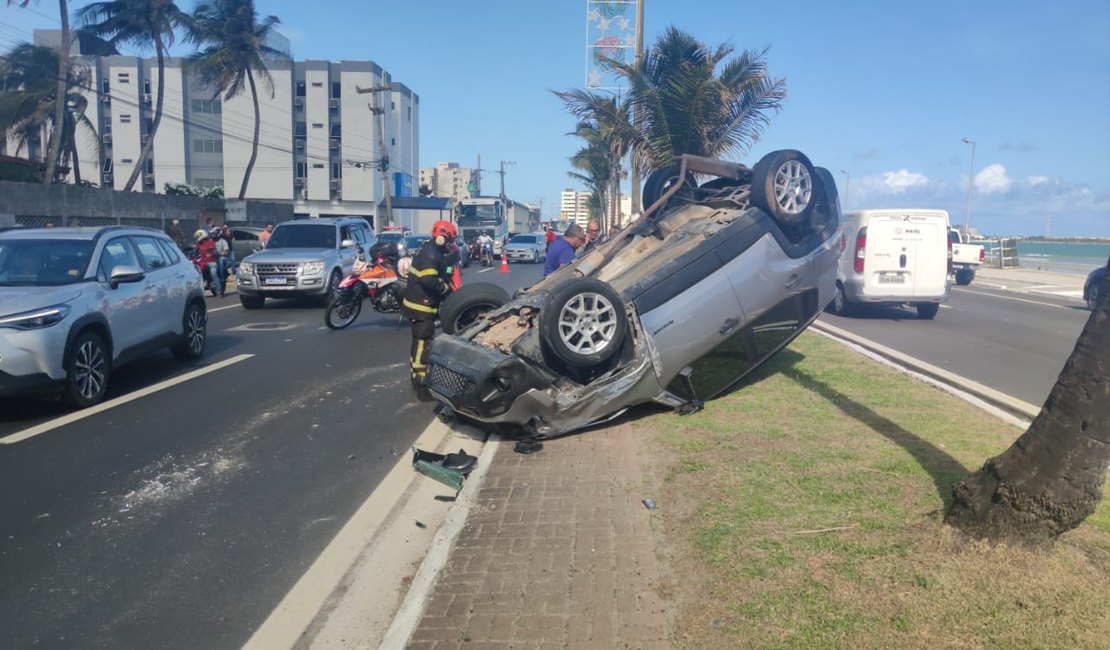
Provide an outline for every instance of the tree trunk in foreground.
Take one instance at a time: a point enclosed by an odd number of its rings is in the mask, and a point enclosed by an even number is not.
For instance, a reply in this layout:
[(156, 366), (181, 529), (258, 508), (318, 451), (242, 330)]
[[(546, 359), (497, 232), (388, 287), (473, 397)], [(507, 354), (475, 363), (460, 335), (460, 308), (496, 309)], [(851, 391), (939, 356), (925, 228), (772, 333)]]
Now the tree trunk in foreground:
[(1028, 429), (1008, 450), (986, 462), (982, 468), (961, 480), (953, 489), (954, 499), (944, 522), (974, 537), (1038, 547), (1048, 546), (1062, 534), (1076, 527), (1097, 508), (1110, 459), (1110, 279), (1109, 275), (1102, 284), (1099, 299), (1057, 381), (1041, 410)]
[(260, 131), (260, 108), (256, 86), (251, 70), (248, 68), (247, 73), (253, 105), (254, 115), (254, 124), (251, 155), (244, 174), (238, 196), (239, 201), (245, 199), (245, 195), (249, 184), (251, 174), (256, 161), (259, 143)]
[(62, 128), (66, 109), (66, 100), (68, 93), (68, 76), (70, 63), (71, 43), (67, 0), (60, 0), (59, 5), (61, 29), (61, 43), (59, 51), (59, 63), (53, 127), (51, 131), (46, 153), (46, 168), (42, 184), (49, 185), (53, 183), (58, 161), (61, 157)]

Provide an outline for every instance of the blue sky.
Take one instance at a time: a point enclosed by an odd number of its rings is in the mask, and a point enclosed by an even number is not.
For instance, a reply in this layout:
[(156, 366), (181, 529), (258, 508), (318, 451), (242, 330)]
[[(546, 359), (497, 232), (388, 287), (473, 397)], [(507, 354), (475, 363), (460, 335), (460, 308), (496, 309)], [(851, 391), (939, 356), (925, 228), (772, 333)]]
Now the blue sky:
[[(769, 2), (646, 0), (645, 41), (648, 46), (671, 24), (712, 45), (728, 43), (738, 50), (771, 47), (766, 57), (772, 75), (786, 78), (789, 97), (758, 143), (738, 160), (751, 164), (773, 149), (798, 148), (835, 174), (845, 208), (930, 207), (948, 209), (954, 223), (964, 223), (972, 147), (960, 141), (967, 136), (976, 142), (971, 225), (986, 234), (1043, 235), (1050, 222), (1052, 236), (1110, 236), (1110, 2), (1103, 0), (930, 0), (926, 2), (864, 0)], [(334, 0), (306, 2), (258, 1), (259, 13), (278, 15), (297, 59), (373, 59), (421, 96), (421, 166), (446, 160), (493, 170), (506, 160), (506, 194), (521, 201), (543, 202), (545, 219), (555, 213), (560, 190), (576, 185), (567, 175), (569, 156), (581, 146), (569, 133), (575, 124), (551, 92), (586, 85), (586, 0), (425, 0)], [(29, 29), (57, 27), (55, 2), (42, 0), (28, 10), (0, 9), (0, 48), (29, 35)], [(484, 190), (496, 191), (498, 175), (486, 174)], [(192, 0), (178, 3), (191, 10)]]

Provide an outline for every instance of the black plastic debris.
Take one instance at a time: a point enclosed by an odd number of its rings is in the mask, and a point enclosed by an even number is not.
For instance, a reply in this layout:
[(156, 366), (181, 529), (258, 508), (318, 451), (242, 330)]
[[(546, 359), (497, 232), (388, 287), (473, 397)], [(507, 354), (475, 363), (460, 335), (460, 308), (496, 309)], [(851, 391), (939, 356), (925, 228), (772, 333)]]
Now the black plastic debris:
[(427, 528), (426, 524), (416, 519), (415, 524), (418, 528), (423, 529)]
[(458, 453), (441, 454), (421, 450), (413, 445), (413, 467), (420, 473), (448, 486), (453, 488), (457, 491), (461, 489), (464, 479), (477, 465), (477, 457), (468, 454), (461, 448)]
[(523, 454), (533, 454), (543, 449), (543, 443), (535, 440), (526, 440), (518, 440), (514, 446), (514, 451)]

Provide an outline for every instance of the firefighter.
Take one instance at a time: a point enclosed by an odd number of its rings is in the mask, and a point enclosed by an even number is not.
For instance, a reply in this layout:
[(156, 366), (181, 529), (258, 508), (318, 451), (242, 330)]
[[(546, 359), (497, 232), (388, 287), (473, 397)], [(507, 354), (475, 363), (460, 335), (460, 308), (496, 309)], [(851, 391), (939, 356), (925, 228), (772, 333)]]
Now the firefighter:
[(402, 313), (410, 320), (413, 338), (410, 359), (412, 385), (419, 399), (427, 401), (431, 399), (426, 388), (421, 383), (426, 373), (430, 344), (434, 335), (439, 306), (454, 288), (452, 274), (458, 263), (458, 255), (455, 245), (457, 234), (455, 226), (448, 221), (441, 220), (434, 223), (431, 232), (432, 238), (423, 244), (412, 260), (402, 306)]

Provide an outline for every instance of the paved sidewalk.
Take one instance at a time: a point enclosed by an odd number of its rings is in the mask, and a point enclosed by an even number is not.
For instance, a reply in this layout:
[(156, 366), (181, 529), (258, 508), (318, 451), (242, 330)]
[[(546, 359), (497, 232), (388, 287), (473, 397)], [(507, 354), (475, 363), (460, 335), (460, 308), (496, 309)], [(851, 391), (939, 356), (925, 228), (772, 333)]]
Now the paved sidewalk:
[(1004, 269), (985, 267), (978, 270), (970, 287), (973, 288), (977, 285), (1029, 293), (1038, 293), (1056, 295), (1082, 300), (1082, 291), (1086, 277), (1082, 275), (1070, 274), (1022, 268)]
[(642, 502), (650, 485), (657, 484), (646, 447), (632, 424), (625, 424), (546, 442), (543, 450), (533, 456), (514, 453), (512, 440), (501, 442), (465, 524), (459, 535), (407, 648), (440, 650), (459, 648), (668, 648), (665, 603), (656, 592), (667, 572), (656, 554), (656, 538), (652, 526), (653, 513)]

